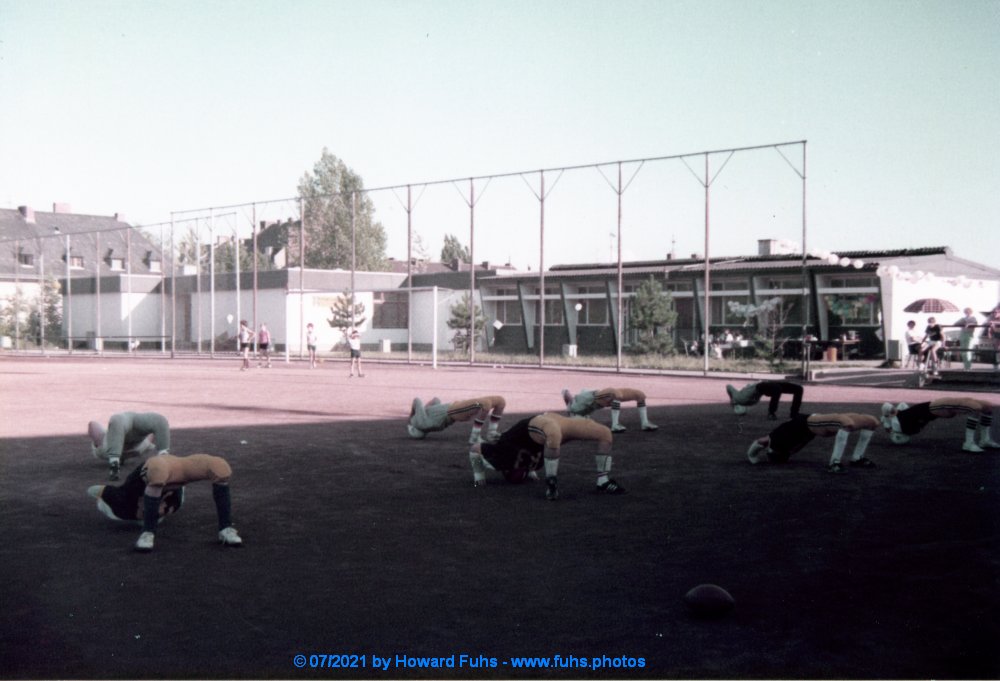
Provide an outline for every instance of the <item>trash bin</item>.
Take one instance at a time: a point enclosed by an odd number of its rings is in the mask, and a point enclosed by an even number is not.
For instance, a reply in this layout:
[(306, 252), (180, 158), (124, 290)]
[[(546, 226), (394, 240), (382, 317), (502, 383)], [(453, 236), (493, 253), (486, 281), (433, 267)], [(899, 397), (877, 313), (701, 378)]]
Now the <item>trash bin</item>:
[(828, 347), (825, 351), (824, 355), (826, 361), (831, 362), (837, 362), (837, 347)]
[(391, 353), (391, 339), (381, 339), (381, 351), (384, 353)]

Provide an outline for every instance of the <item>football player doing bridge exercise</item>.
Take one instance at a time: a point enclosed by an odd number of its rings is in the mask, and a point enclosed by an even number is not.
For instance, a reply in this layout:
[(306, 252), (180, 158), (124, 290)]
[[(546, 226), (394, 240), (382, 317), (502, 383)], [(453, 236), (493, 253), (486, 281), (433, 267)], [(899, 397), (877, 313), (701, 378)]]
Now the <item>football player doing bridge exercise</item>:
[(97, 508), (110, 519), (141, 524), (143, 530), (134, 546), (137, 551), (147, 552), (153, 550), (156, 526), (162, 518), (179, 510), (184, 500), (184, 487), (189, 483), (207, 480), (212, 483), (212, 495), (218, 518), (218, 540), (222, 545), (242, 547), (242, 540), (231, 522), (231, 501), (229, 483), (232, 471), (227, 461), (221, 457), (204, 454), (195, 454), (183, 457), (162, 454), (151, 458), (132, 471), (121, 486), (98, 485), (88, 488), (88, 494), (97, 499)]
[(510, 482), (520, 482), (526, 479), (537, 479), (537, 470), (543, 469), (546, 482), (546, 498), (553, 501), (559, 498), (558, 475), (561, 447), (564, 443), (576, 440), (592, 441), (596, 443), (596, 491), (603, 494), (623, 494), (626, 490), (609, 476), (612, 465), (612, 449), (613, 437), (610, 429), (589, 419), (571, 418), (553, 413), (545, 413), (523, 419), (502, 434), (495, 443), (477, 443), (472, 445), (469, 455), (476, 488), (486, 484), (486, 471), (490, 469), (498, 471)]
[(588, 417), (592, 413), (603, 408), (611, 407), (611, 432), (616, 433), (625, 432), (626, 428), (619, 421), (622, 402), (635, 401), (640, 419), (641, 429), (645, 431), (655, 431), (658, 427), (649, 421), (647, 411), (645, 394), (642, 390), (627, 388), (607, 388), (598, 390), (583, 390), (574, 396), (568, 389), (563, 389), (562, 396), (569, 414), (576, 417)]
[(473, 444), (481, 441), (481, 429), (489, 421), (488, 431), (485, 439), (494, 441), (499, 437), (498, 426), (506, 405), (504, 397), (491, 395), (443, 403), (436, 397), (430, 400), (425, 406), (419, 398), (413, 399), (407, 430), (411, 438), (423, 439), (427, 433), (440, 431), (457, 422), (473, 421), (473, 426), (470, 434), (469, 443)]
[(827, 471), (834, 473), (842, 472), (841, 461), (851, 433), (858, 432), (858, 438), (850, 462), (851, 466), (873, 468), (876, 464), (865, 456), (866, 449), (879, 423), (878, 419), (870, 415), (854, 413), (800, 415), (780, 425), (769, 434), (754, 441), (746, 453), (751, 464), (767, 463), (785, 463), (792, 455), (803, 448), (817, 436), (834, 437), (834, 445)]
[(986, 448), (1000, 449), (1000, 444), (992, 440), (990, 436), (993, 407), (989, 402), (969, 397), (947, 397), (910, 406), (902, 402), (895, 406), (887, 402), (882, 405), (882, 425), (889, 433), (890, 440), (895, 444), (904, 444), (910, 441), (910, 436), (917, 434), (931, 421), (941, 418), (951, 418), (962, 414), (966, 414), (965, 436), (962, 448), (965, 452), (980, 453)]

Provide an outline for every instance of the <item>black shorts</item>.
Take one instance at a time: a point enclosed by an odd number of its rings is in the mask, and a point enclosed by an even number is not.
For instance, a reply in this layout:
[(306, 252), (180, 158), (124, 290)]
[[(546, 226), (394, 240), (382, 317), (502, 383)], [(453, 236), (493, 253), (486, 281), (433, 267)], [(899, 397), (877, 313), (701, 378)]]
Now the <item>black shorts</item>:
[(240, 350), (246, 350), (250, 348), (252, 344), (248, 343), (240, 343)]
[(350, 352), (350, 356), (352, 359), (357, 358), (361, 358), (361, 350), (351, 349)]
[(265, 351), (269, 349), (269, 343), (259, 343), (258, 347), (260, 348), (258, 349)]
[(516, 472), (524, 473), (542, 468), (543, 460), (544, 444), (540, 444), (530, 437), (529, 423), (532, 417), (520, 420), (509, 429), (503, 432), (496, 443), (482, 443), (481, 450), (483, 457), (495, 469), (511, 479), (507, 474), (515, 471), (515, 477), (520, 477)]
[(808, 420), (808, 414), (800, 414), (779, 426), (771, 432), (769, 446), (772, 451), (769, 457), (772, 462), (780, 463), (787, 462), (791, 455), (798, 451), (816, 437), (809, 427)]
[(307, 345), (307, 350), (311, 351), (315, 351), (317, 348), (317, 346), (315, 345)]
[(898, 412), (897, 416), (902, 433), (908, 435), (913, 435), (918, 433), (929, 423), (937, 418), (930, 410), (931, 402), (923, 402), (908, 407), (908, 408)]

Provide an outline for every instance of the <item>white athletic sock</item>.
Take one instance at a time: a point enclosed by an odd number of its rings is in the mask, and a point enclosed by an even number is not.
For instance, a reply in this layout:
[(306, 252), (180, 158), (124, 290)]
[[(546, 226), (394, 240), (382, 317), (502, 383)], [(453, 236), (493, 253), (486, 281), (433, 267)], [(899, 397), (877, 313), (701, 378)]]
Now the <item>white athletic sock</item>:
[(483, 421), (477, 419), (473, 421), (473, 425), (470, 436), (470, 443), (474, 444), (481, 441), (481, 430), (483, 425)]
[(559, 463), (559, 458), (545, 458), (544, 461), (545, 478), (557, 478)]
[(830, 461), (830, 465), (839, 464), (847, 444), (849, 436), (849, 431), (841, 429), (837, 433), (835, 437), (833, 452)]
[(966, 418), (965, 440), (965, 444), (975, 444), (975, 438), (979, 422), (977, 418), (971, 416)]
[(609, 474), (612, 464), (612, 459), (611, 455), (599, 454), (594, 456), (597, 470), (597, 479), (596, 484), (600, 486), (608, 482), (609, 478)]
[(620, 403), (616, 401), (612, 403), (611, 410), (611, 425), (612, 429), (619, 427), (620, 411)]
[(990, 433), (992, 421), (992, 414), (982, 414), (979, 419), (978, 428), (978, 439), (980, 443), (985, 443), (991, 441)]
[(644, 405), (638, 407), (638, 412), (640, 417), (641, 423), (642, 428), (652, 425), (648, 419), (647, 407)]
[(864, 458), (865, 451), (875, 431), (867, 430), (862, 430), (859, 434), (858, 440), (855, 446), (851, 461), (859, 461)]

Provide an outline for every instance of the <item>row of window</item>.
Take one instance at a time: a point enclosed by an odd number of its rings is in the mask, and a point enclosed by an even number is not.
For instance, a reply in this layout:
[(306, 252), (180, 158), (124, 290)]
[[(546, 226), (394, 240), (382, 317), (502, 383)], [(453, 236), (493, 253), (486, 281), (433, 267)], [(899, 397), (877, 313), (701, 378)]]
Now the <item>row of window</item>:
[[(35, 267), (35, 254), (21, 251), (17, 255), (18, 264), (24, 267)], [(112, 271), (126, 271), (125, 259), (120, 257), (108, 257), (105, 262)], [(84, 257), (80, 255), (73, 255), (71, 254), (69, 258), (69, 265), (71, 269), (84, 269), (85, 265)], [(157, 273), (161, 272), (161, 264), (159, 260), (155, 260), (149, 259), (147, 263), (150, 272)]]
[[(863, 288), (857, 280), (851, 280), (851, 286), (821, 288), (819, 299), (821, 311), (832, 325), (875, 326), (879, 325), (880, 301), (876, 291), (829, 293), (832, 288)], [(742, 292), (732, 295), (713, 294), (710, 298), (712, 324), (739, 327), (747, 325), (761, 312), (762, 295), (758, 294), (756, 303), (752, 305), (749, 294)], [(571, 312), (576, 311), (576, 324), (582, 326), (606, 326), (609, 322), (609, 309), (606, 288), (596, 287), (577, 287)], [(408, 306), (405, 292), (384, 292), (375, 294), (373, 317), (374, 328), (408, 328)], [(496, 289), (486, 302), (486, 315), (504, 324), (522, 324), (524, 310), (515, 289)], [(802, 294), (786, 293), (782, 295), (769, 295), (766, 300), (773, 309), (773, 318), (782, 326), (799, 326), (805, 318)], [(565, 324), (565, 309), (557, 287), (547, 289), (544, 320), (546, 326), (561, 326)], [(677, 329), (694, 328), (695, 320), (693, 296), (673, 298), (678, 314)], [(540, 317), (541, 301), (536, 300), (526, 303), (537, 327)], [(632, 298), (626, 297), (623, 302), (625, 319), (629, 318)], [(625, 286), (626, 293), (634, 292), (635, 286)]]

